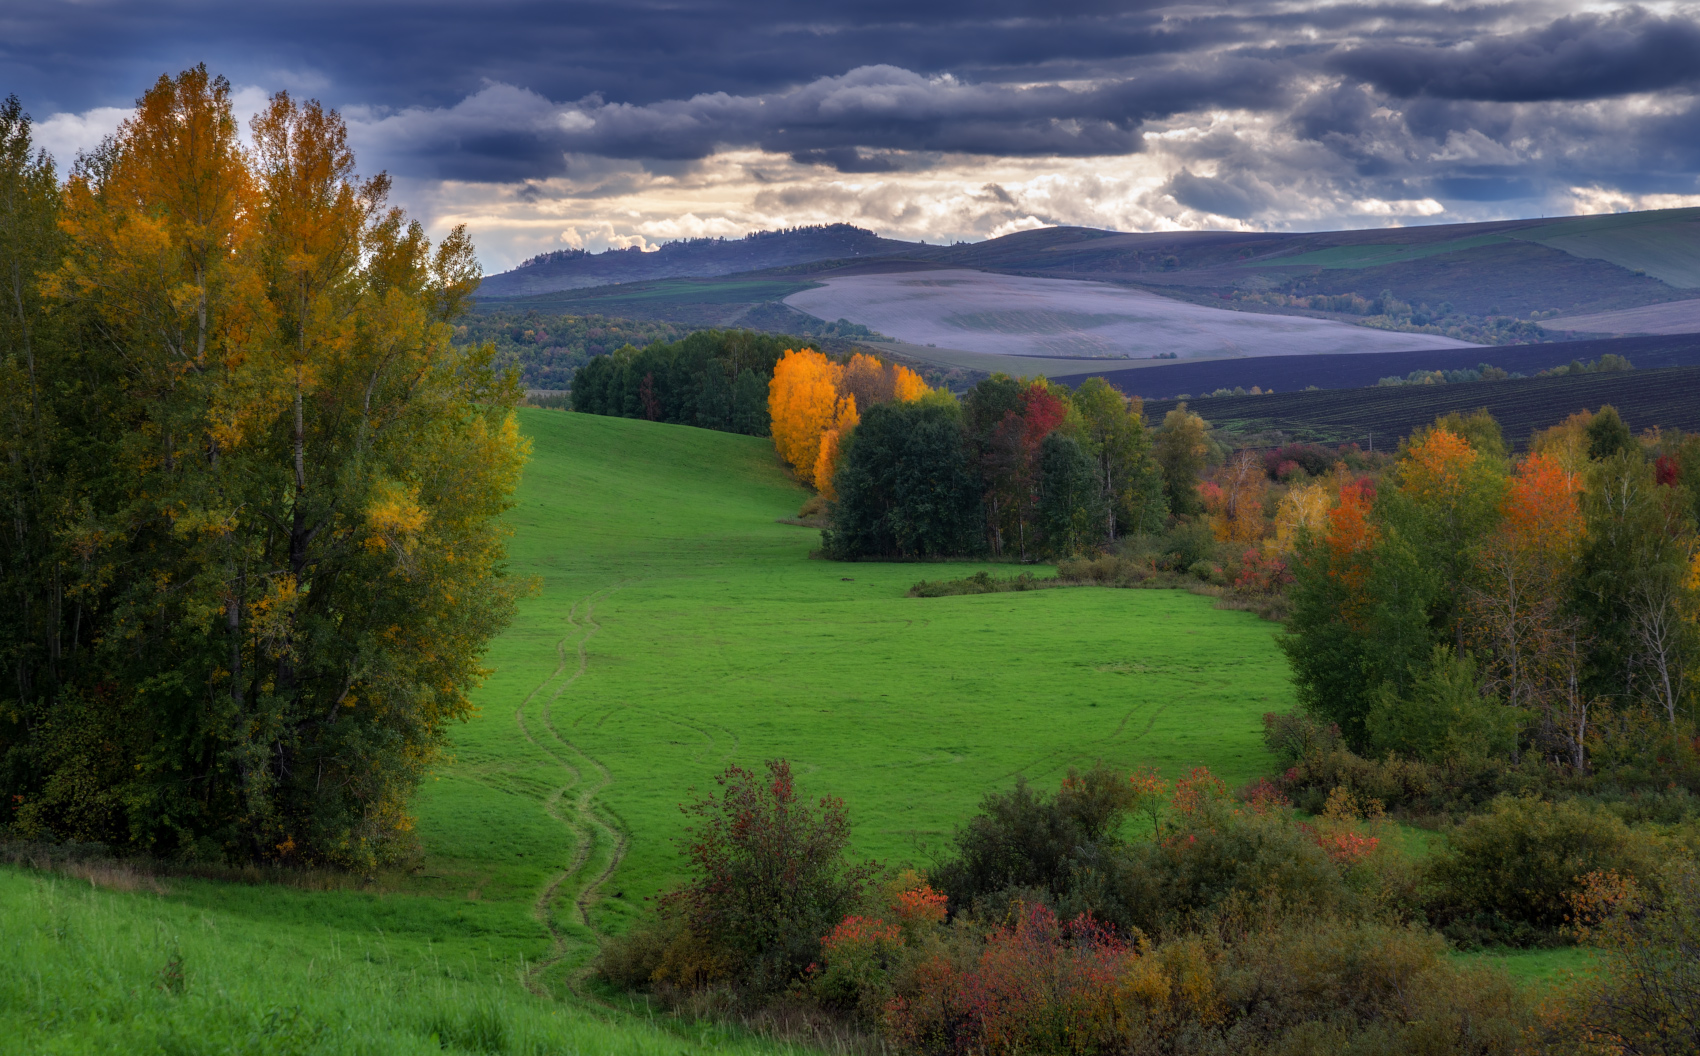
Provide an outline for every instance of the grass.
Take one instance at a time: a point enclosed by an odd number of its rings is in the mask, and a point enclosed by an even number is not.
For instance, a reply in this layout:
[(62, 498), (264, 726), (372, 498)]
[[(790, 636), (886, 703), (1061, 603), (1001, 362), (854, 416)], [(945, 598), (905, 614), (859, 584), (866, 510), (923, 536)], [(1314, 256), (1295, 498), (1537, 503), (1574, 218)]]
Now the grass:
[(1581, 257), (1601, 259), (1631, 270), (1645, 272), (1678, 289), (1700, 289), (1700, 209), (1690, 208), (1580, 218), (1520, 232), (1519, 236)]
[[(989, 789), (1008, 787), (1019, 773), (1050, 784), (1072, 763), (1157, 764), (1171, 775), (1197, 764), (1241, 782), (1269, 767), (1258, 737), (1260, 713), (1292, 706), (1291, 690), (1268, 623), (1182, 592), (1086, 589), (932, 599), (904, 597), (916, 579), (957, 577), (987, 566), (845, 565), (807, 559), (819, 535), (776, 520), (793, 514), (804, 497), (760, 439), (619, 419), (528, 409), (521, 420), (536, 449), (511, 516), (513, 570), (538, 581), (514, 625), (490, 650), (478, 717), (454, 733), (453, 759), (424, 787), (417, 803), (420, 866), (331, 892), (175, 877), (128, 892), (16, 869), (0, 869), (0, 1020), (30, 1026), (0, 1034), (0, 1051), (273, 1052), (551, 1051), (668, 1052), (711, 1046), (754, 1052), (778, 1051), (760, 1038), (651, 1023), (595, 1005), (577, 982), (600, 933), (625, 927), (652, 893), (677, 876), (678, 803), (732, 761), (752, 766), (779, 754), (792, 759), (805, 790), (846, 798), (861, 852), (894, 862), (924, 862)], [(173, 994), (166, 967), (181, 952), (188, 989)]]
[(1244, 267), (1299, 266), (1357, 270), (1448, 254), (1507, 241), (1504, 235), (1486, 234), (1438, 242), (1424, 242), (1393, 244), (1361, 244), (1329, 247), (1292, 256), (1282, 256), (1246, 263)]

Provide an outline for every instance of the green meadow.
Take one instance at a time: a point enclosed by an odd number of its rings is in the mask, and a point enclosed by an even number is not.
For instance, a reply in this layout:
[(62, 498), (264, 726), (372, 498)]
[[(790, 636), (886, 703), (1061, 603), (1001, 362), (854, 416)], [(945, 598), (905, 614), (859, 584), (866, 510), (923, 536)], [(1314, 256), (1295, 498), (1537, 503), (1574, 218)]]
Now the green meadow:
[(532, 410), (522, 420), (535, 449), (510, 518), (512, 571), (536, 583), (513, 625), (489, 650), (477, 717), (454, 733), (452, 754), (415, 803), (422, 856), (411, 868), (318, 889), (173, 878), (115, 883), (0, 869), (0, 1019), (24, 1027), (0, 1033), (0, 1051), (55, 1052), (677, 1052), (702, 1047), (772, 1052), (766, 1041), (638, 1018), (601, 1005), (581, 983), (598, 934), (622, 930), (678, 872), (679, 804), (728, 766), (789, 758), (806, 793), (840, 795), (849, 806), (859, 851), (891, 864), (926, 864), (986, 793), (1025, 777), (1052, 787), (1069, 766), (1155, 764), (1171, 777), (1200, 764), (1237, 783), (1268, 769), (1259, 716), (1294, 703), (1272, 625), (1181, 591), (1076, 589), (925, 599), (904, 596), (915, 580), (969, 575), (978, 565), (837, 564), (809, 558), (819, 533), (783, 523), (807, 496), (778, 466), (768, 440), (620, 419)]

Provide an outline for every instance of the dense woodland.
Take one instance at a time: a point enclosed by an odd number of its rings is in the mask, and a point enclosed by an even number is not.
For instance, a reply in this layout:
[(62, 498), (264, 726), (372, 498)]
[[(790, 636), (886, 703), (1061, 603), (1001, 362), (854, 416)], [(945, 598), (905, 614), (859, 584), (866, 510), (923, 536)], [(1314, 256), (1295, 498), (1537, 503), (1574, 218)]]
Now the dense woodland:
[(525, 388), (561, 391), (570, 390), (575, 372), (595, 358), (631, 345), (640, 347), (678, 340), (688, 329), (669, 322), (519, 310), (497, 307), (466, 314), (455, 326), (454, 343), (474, 347), (489, 343), (495, 346), (498, 367), (515, 367)]
[(570, 404), (575, 411), (672, 423), (761, 436), (769, 434), (768, 396), (774, 369), (791, 339), (749, 330), (703, 330), (671, 343), (657, 343), (641, 349), (629, 345), (589, 361), (574, 377)]
[(92, 841), (175, 859), (311, 862), (366, 868), (412, 850), (409, 797), (442, 748), (448, 726), (468, 715), (483, 645), (506, 623), (516, 592), (503, 578), (504, 534), (499, 522), (526, 455), (511, 412), (520, 396), (515, 377), (494, 368), (492, 346), (454, 347), (453, 330), (480, 278), (471, 242), (460, 228), (433, 247), (418, 224), (388, 205), (386, 177), (358, 178), (341, 118), (278, 93), (241, 134), (228, 83), (199, 68), (156, 82), (114, 136), (60, 179), (51, 159), (33, 150), (29, 120), (13, 97), (0, 112), (0, 445), (0, 491), (10, 524), (0, 602), (0, 823), (17, 839)]

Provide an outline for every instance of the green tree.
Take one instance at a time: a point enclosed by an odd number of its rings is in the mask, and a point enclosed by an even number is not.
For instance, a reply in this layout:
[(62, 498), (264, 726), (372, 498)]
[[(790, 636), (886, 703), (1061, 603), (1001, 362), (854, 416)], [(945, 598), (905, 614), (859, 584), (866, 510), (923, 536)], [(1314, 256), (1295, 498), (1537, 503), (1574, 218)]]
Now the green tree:
[(1601, 407), (1585, 428), (1588, 446), (1587, 454), (1590, 459), (1601, 461), (1636, 450), (1636, 445), (1629, 427), (1614, 407), (1608, 404)]
[(1100, 487), (1105, 500), (1106, 536), (1113, 541), (1121, 531), (1152, 532), (1160, 528), (1167, 511), (1164, 499), (1162, 473), (1153, 456), (1151, 435), (1146, 427), (1140, 400), (1127, 398), (1101, 378), (1089, 378), (1071, 396), (1081, 420), (1081, 444), (1096, 463)]
[(1047, 550), (1055, 556), (1070, 557), (1098, 549), (1107, 538), (1106, 500), (1103, 493), (1097, 464), (1074, 438), (1054, 432), (1042, 441), (1039, 455), (1040, 489), (1036, 520)]
[(1509, 756), (1516, 747), (1518, 715), (1495, 698), (1483, 695), (1477, 666), (1468, 655), (1458, 656), (1446, 645), (1436, 645), (1425, 669), (1416, 675), (1409, 690), (1401, 695), (1389, 682), (1381, 686), (1366, 722), (1370, 740), (1377, 748), (1435, 762), (1475, 761)]
[(823, 533), (826, 553), (840, 559), (882, 556), (912, 557), (969, 553), (981, 549), (979, 483), (973, 473), (960, 410), (937, 399), (876, 405), (867, 412), (852, 435), (832, 482), (838, 498), (831, 508), (832, 526)]
[(1656, 485), (1653, 469), (1636, 445), (1589, 464), (1582, 505), (1584, 520), (1576, 605), (1592, 645), (1588, 684), (1592, 692), (1623, 703), (1654, 707), (1674, 727), (1682, 716), (1693, 717), (1692, 692), (1687, 676), (1700, 649), (1696, 639), (1694, 586), (1688, 581), (1697, 544), (1694, 522), (1681, 489)]
[(33, 148), (30, 118), (14, 95), (0, 105), (0, 317), (0, 497), (10, 523), (7, 558), (0, 566), (0, 650), (13, 691), (1, 694), (13, 707), (0, 706), (0, 762), (11, 772), (30, 768), (29, 723), (42, 699), (54, 693), (64, 671), (64, 609), (77, 607), (65, 578), (64, 518), (75, 511), (66, 507), (66, 468), (57, 457), (59, 426), (51, 396), (61, 380), (56, 366), (65, 335), (55, 319), (44, 313), (39, 288), (41, 275), (55, 266), (63, 249), (57, 223), (60, 191), (51, 159)]
[(1195, 515), (1203, 510), (1198, 496), (1198, 484), (1212, 448), (1209, 436), (1209, 424), (1198, 415), (1187, 410), (1183, 403), (1166, 414), (1155, 445), (1155, 457), (1161, 472), (1163, 494), (1170, 512), (1179, 515)]
[[(510, 615), (515, 589), (504, 580), (501, 521), (525, 454), (511, 410), (520, 396), (515, 379), (492, 370), (493, 347), (455, 349), (449, 339), (480, 278), (469, 238), (458, 229), (433, 248), (420, 226), (386, 205), (387, 179), (357, 180), (338, 115), (279, 94), (254, 121), (252, 145), (241, 143), (228, 84), (199, 68), (155, 83), (114, 137), (71, 176), (58, 215), (64, 242), (45, 283), (53, 318), (69, 320), (41, 397), (63, 424), (42, 460), (58, 464), (63, 493), (35, 509), (68, 511), (54, 551), (32, 556), (31, 612), (43, 613), (57, 668), (0, 707), (23, 716), (1, 779), (19, 831), (33, 837), (98, 839), (180, 857), (291, 858), (366, 867), (409, 846), (408, 799), (482, 676), (479, 654)], [(7, 611), (7, 640), (35, 635)]]

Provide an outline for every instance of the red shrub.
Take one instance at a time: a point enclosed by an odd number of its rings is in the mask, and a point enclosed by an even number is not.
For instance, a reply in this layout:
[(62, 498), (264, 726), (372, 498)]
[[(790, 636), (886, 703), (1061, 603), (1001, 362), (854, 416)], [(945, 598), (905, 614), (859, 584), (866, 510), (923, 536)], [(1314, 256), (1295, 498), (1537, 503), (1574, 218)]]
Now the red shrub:
[(1116, 1039), (1116, 981), (1135, 953), (1105, 928), (1085, 916), (1063, 925), (1051, 910), (1041, 905), (1021, 907), (1018, 918), (989, 935), (976, 964), (963, 970), (941, 956), (926, 962), (911, 978), (910, 986), (887, 1005), (886, 1024), (894, 1039), (914, 1049), (930, 1053), (1088, 1052), (1105, 1048)]

